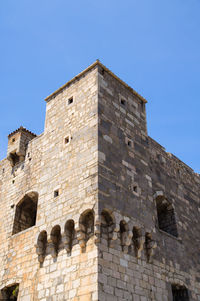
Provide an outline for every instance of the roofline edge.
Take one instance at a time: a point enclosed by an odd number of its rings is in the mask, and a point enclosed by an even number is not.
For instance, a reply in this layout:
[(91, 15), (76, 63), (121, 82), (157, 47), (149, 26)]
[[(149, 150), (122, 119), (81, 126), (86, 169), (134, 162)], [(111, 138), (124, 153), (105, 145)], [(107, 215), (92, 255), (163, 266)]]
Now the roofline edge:
[(55, 91), (45, 98), (46, 103), (47, 102), (52, 98), (54, 97), (59, 93), (65, 88), (76, 80), (80, 78), (86, 73), (92, 69), (97, 65), (101, 67), (113, 77), (117, 80), (124, 86), (128, 89), (142, 101), (142, 102), (147, 103), (147, 100), (142, 96), (138, 93), (130, 86), (122, 80), (110, 70), (98, 60), (96, 60), (96, 61), (73, 78)]

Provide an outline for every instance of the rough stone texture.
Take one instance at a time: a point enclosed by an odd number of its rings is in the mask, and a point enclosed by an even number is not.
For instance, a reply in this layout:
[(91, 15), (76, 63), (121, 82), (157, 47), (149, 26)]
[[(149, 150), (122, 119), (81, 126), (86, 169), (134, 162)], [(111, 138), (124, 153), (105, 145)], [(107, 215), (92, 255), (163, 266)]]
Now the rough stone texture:
[[(11, 165), (10, 160), (5, 159), (0, 162), (0, 237), (1, 242), (0, 259), (0, 299), (5, 298), (5, 294), (19, 283), (18, 301), (52, 301), (63, 300), (86, 301), (109, 300), (162, 301), (173, 300), (172, 292), (180, 300), (200, 300), (200, 222), (200, 205), (199, 201), (200, 177), (187, 166), (148, 136), (146, 125), (145, 100), (97, 61), (91, 66), (53, 94), (47, 100), (46, 117), (44, 133), (37, 137), (24, 129), (22, 135), (19, 128), (9, 136), (8, 158), (10, 153), (18, 151), (11, 145), (15, 142), (25, 156)], [(26, 202), (36, 194), (38, 198), (36, 224), (13, 235), (13, 226), (25, 199), (21, 217), (24, 228), (28, 226), (27, 213), (30, 209)]]

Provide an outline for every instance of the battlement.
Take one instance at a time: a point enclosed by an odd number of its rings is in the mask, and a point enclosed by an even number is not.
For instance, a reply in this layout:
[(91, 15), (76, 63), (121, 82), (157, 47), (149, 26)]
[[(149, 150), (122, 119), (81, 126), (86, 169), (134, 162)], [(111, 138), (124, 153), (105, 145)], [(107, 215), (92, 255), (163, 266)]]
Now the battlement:
[(14, 131), (8, 135), (8, 141), (7, 158), (10, 162), (12, 167), (19, 163), (24, 161), (26, 153), (26, 151), (29, 141), (30, 141), (36, 137), (36, 135), (21, 126), (21, 127)]

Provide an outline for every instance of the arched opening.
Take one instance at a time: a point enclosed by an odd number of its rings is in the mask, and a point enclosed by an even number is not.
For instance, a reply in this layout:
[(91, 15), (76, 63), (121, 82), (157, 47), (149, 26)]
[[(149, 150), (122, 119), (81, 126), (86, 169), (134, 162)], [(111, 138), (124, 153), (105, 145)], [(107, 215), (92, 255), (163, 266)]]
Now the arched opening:
[(53, 227), (51, 231), (51, 234), (50, 235), (53, 246), (54, 251), (52, 255), (54, 256), (52, 257), (56, 257), (58, 255), (59, 247), (61, 240), (61, 229), (59, 225), (57, 225)]
[(75, 228), (74, 221), (72, 220), (68, 220), (65, 225), (65, 244), (67, 251), (68, 252), (70, 253), (72, 249), (74, 235), (75, 233), (75, 231), (74, 226)]
[(20, 156), (16, 154), (18, 153), (15, 152), (14, 153), (10, 153), (8, 158), (11, 163), (12, 168), (13, 167), (17, 165), (18, 163), (19, 165), (20, 160)]
[(163, 197), (157, 197), (156, 200), (157, 215), (158, 221), (158, 225), (159, 229), (167, 233), (176, 237), (178, 237), (177, 227), (176, 222), (174, 209), (171, 203), (162, 196)]
[(113, 219), (111, 215), (107, 210), (103, 210), (101, 214), (101, 242), (109, 246), (109, 243), (112, 238), (112, 234), (114, 230), (115, 225)]
[(172, 291), (173, 301), (189, 301), (189, 296), (187, 288), (184, 286), (173, 284), (172, 285)]
[(33, 192), (26, 194), (21, 201), (17, 204), (16, 208), (14, 221), (12, 235), (13, 233), (13, 235), (31, 227), (35, 225), (36, 221), (37, 209), (38, 199), (38, 195), (36, 192)]
[(123, 220), (121, 221), (120, 222), (120, 240), (122, 249), (123, 251), (126, 244), (126, 240), (127, 238), (128, 227), (127, 223)]
[(42, 231), (39, 235), (38, 237), (37, 244), (37, 249), (38, 259), (40, 263), (43, 263), (46, 253), (47, 241), (47, 233), (46, 231)]
[(79, 222), (81, 231), (82, 231), (85, 237), (85, 242), (87, 242), (94, 234), (94, 214), (92, 210), (87, 210), (87, 211), (81, 214)]
[(144, 240), (143, 236), (142, 235), (142, 231), (141, 229), (137, 227), (133, 227), (133, 238), (132, 236), (134, 250), (135, 254), (136, 257), (140, 258), (141, 256), (141, 252), (143, 248)]
[(19, 288), (19, 284), (13, 284), (10, 286), (6, 287), (1, 290), (2, 300), (9, 301), (17, 301), (18, 297)]

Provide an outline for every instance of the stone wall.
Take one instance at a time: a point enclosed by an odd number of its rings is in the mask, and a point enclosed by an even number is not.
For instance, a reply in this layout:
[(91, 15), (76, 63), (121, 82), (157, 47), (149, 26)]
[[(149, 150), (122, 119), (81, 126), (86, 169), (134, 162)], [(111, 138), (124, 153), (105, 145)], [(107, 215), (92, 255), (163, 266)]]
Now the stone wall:
[[(200, 177), (173, 155), (165, 152), (164, 148), (147, 135), (145, 100), (119, 79), (100, 63), (96, 62), (46, 99), (47, 103), (44, 133), (32, 139), (25, 150), (25, 158), (13, 167), (7, 159), (0, 161), (0, 239), (1, 243), (0, 258), (0, 299), (19, 283), (18, 301), (47, 301), (68, 300), (81, 301), (98, 300), (173, 301), (173, 295), (182, 300), (200, 300), (200, 281), (199, 239), (200, 227), (199, 223), (200, 207), (199, 201)], [(35, 221), (28, 222), (31, 204), (28, 199), (33, 199), (37, 194), (37, 216)], [(13, 229), (17, 216), (22, 216), (24, 229), (17, 227), (18, 233), (14, 234)]]
[[(19, 292), (18, 299), (23, 301), (36, 300), (90, 300), (97, 300), (97, 250), (93, 241), (95, 237), (89, 237), (84, 251), (78, 243), (81, 232), (79, 219), (82, 213), (89, 209), (93, 210), (95, 217), (97, 210), (97, 156), (97, 127), (98, 123), (97, 112), (97, 72), (95, 68), (91, 72), (87, 72), (84, 76), (76, 80), (62, 91), (47, 101), (45, 128), (44, 133), (29, 142), (26, 154), (25, 161), (13, 168), (7, 159), (0, 162), (1, 199), (0, 204), (0, 235), (1, 239), (0, 262), (0, 289), (19, 282)], [(16, 207), (26, 195), (32, 192), (38, 192), (38, 203), (36, 225), (12, 236)], [(74, 220), (76, 234), (74, 238), (72, 252), (67, 252), (65, 225), (68, 220)], [(47, 248), (43, 263), (39, 262), (38, 237), (43, 230), (47, 232)], [(57, 255), (55, 255), (53, 242), (52, 229), (57, 225), (61, 228), (61, 238), (58, 245)], [(70, 97), (74, 97), (72, 103), (67, 103)]]
[[(135, 95), (108, 72), (99, 66), (99, 153), (99, 211), (107, 209), (112, 213), (116, 211), (123, 216), (121, 220), (128, 222), (127, 233), (131, 239), (126, 242), (127, 247), (120, 246), (120, 218), (115, 226), (118, 236), (112, 248), (108, 248), (103, 242), (99, 248), (99, 290), (101, 294), (100, 300), (172, 300), (172, 285), (176, 284), (187, 288), (191, 300), (200, 300), (200, 286), (199, 282), (200, 264), (199, 234), (200, 230), (200, 177), (174, 156), (165, 152), (164, 148), (157, 143), (147, 135), (146, 126), (145, 104)], [(143, 233), (139, 241), (142, 245), (141, 258), (137, 258), (137, 254), (131, 251), (134, 247), (134, 234), (133, 227), (141, 229)], [(145, 241), (145, 232), (152, 237), (149, 245), (152, 249), (151, 260), (145, 255), (149, 249)], [(162, 201), (163, 205), (160, 215), (158, 216), (157, 201)], [(159, 216), (161, 225), (158, 222)], [(166, 208), (166, 212), (162, 211)]]

